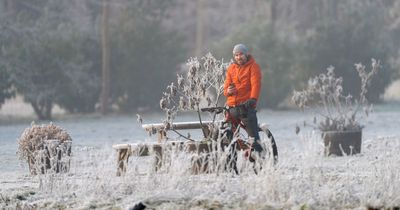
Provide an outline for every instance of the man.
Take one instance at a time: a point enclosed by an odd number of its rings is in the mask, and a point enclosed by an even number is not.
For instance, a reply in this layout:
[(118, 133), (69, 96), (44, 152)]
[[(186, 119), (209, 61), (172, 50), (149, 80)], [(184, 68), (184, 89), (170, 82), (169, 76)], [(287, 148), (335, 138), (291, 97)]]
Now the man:
[[(229, 111), (232, 117), (243, 122), (246, 127), (246, 130), (249, 136), (253, 138), (252, 143), (251, 141), (252, 151), (262, 152), (263, 148), (260, 144), (259, 130), (256, 113), (256, 105), (259, 97), (261, 86), (261, 73), (260, 68), (253, 57), (249, 53), (248, 48), (242, 44), (236, 44), (233, 49), (233, 54), (234, 62), (228, 67), (224, 84), (224, 94), (227, 98), (226, 105), (230, 107)], [(249, 160), (252, 160), (251, 155)]]

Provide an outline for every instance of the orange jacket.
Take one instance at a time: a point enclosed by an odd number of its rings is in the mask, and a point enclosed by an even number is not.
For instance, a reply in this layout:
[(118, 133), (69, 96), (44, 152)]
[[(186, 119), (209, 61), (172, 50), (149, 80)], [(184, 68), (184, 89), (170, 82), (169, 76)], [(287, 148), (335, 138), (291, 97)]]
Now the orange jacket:
[[(240, 104), (251, 98), (258, 100), (260, 92), (261, 86), (261, 73), (259, 65), (255, 61), (250, 55), (248, 62), (241, 66), (233, 62), (228, 68), (226, 75), (224, 86), (224, 94), (227, 98), (226, 105), (231, 106), (235, 106)], [(237, 94), (233, 95), (228, 95), (227, 91), (230, 84), (233, 84), (237, 90)]]

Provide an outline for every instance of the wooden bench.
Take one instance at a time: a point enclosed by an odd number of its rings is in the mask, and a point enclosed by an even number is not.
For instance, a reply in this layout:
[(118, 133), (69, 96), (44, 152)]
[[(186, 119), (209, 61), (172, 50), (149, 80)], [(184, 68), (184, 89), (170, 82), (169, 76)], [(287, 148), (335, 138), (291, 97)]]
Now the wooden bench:
[(166, 132), (169, 130), (201, 129), (202, 129), (204, 137), (208, 136), (210, 132), (209, 128), (215, 124), (211, 121), (205, 121), (201, 123), (199, 122), (180, 122), (174, 123), (167, 128), (165, 128), (165, 124), (161, 123), (151, 124), (143, 124), (142, 127), (144, 129), (148, 132), (152, 134), (158, 134), (158, 142), (150, 143), (133, 143), (117, 144), (112, 146), (117, 152), (117, 176), (120, 176), (126, 173), (128, 161), (130, 156), (147, 156), (151, 155), (156, 158), (156, 162), (155, 166), (156, 170), (161, 167), (161, 165), (163, 158), (163, 154), (166, 149), (173, 149), (197, 154), (206, 153), (210, 152), (211, 144), (210, 142), (192, 141), (166, 141)]

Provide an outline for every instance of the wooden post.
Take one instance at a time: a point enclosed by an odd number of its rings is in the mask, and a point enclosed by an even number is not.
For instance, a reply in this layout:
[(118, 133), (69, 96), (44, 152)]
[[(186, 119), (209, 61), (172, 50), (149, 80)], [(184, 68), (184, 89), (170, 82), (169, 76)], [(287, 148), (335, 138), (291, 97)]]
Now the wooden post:
[(166, 135), (167, 137), (166, 131), (162, 129), (158, 130), (157, 134), (159, 135), (157, 137), (158, 143), (162, 143), (165, 139), (166, 141)]
[(120, 149), (117, 151), (118, 155), (118, 163), (117, 176), (120, 176), (126, 173), (127, 165), (129, 158), (130, 154), (128, 152), (129, 149), (127, 148), (125, 149)]
[(163, 151), (162, 151), (163, 149), (161, 145), (159, 144), (157, 144), (153, 146), (153, 148), (155, 156), (155, 162), (154, 167), (155, 171), (157, 171), (161, 168), (163, 159)]

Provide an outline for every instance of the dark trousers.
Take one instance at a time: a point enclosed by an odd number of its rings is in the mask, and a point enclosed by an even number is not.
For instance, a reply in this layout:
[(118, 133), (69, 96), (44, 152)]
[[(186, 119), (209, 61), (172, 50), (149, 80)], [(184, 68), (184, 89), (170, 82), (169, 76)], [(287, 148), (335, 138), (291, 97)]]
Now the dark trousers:
[(254, 138), (254, 141), (252, 146), (254, 150), (260, 152), (263, 150), (260, 144), (259, 143), (260, 138), (259, 134), (258, 119), (257, 121), (256, 110), (253, 108), (247, 108), (240, 106), (238, 107), (231, 107), (229, 110), (230, 116), (241, 121), (245, 125), (246, 131), (247, 132), (249, 136)]
[[(237, 107), (233, 107), (229, 108), (229, 113), (230, 117), (234, 119), (233, 121), (241, 122), (244, 124), (246, 131), (250, 137), (255, 138), (251, 145), (253, 151), (260, 153), (263, 151), (263, 147), (261, 146), (260, 141), (258, 122), (256, 114), (256, 110), (253, 108), (248, 109), (242, 106)], [(230, 152), (227, 158), (227, 164), (224, 166), (229, 170), (233, 170), (236, 174), (240, 174), (237, 168), (237, 153), (236, 151), (238, 146), (236, 141), (230, 146)], [(252, 157), (248, 157), (250, 162), (254, 162), (255, 161)], [(235, 126), (240, 126), (239, 124)]]

